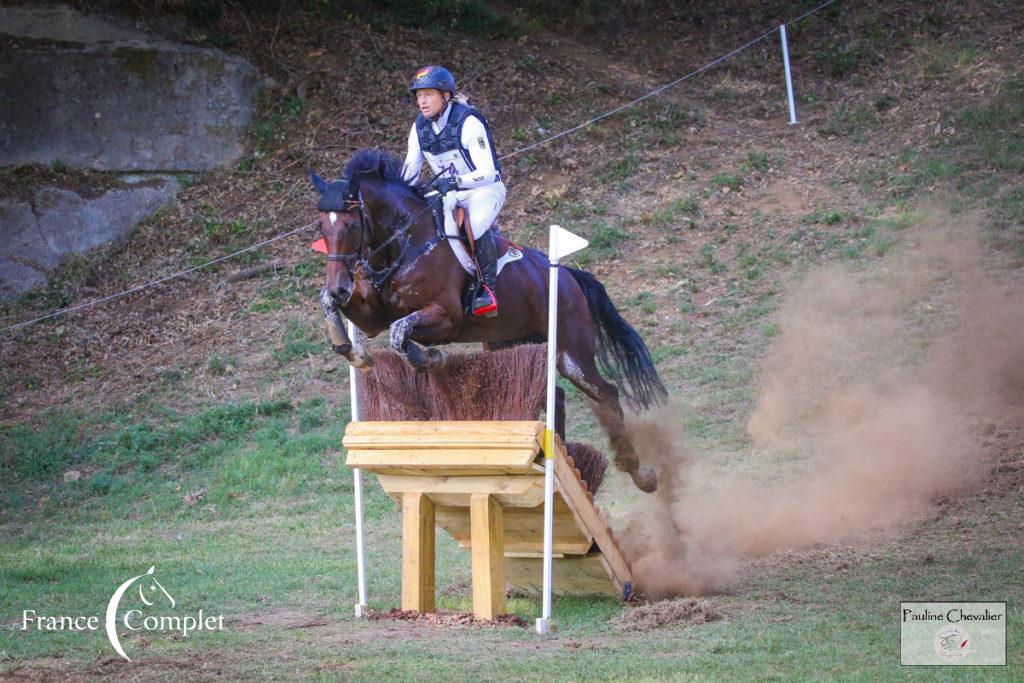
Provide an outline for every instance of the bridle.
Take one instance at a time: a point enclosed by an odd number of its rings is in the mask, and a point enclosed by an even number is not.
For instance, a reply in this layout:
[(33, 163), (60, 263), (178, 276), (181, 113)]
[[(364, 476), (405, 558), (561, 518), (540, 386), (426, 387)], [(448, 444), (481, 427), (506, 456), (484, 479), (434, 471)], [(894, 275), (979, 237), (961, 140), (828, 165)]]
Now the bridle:
[(354, 274), (355, 266), (361, 263), (368, 265), (368, 259), (362, 257), (365, 240), (367, 224), (363, 201), (359, 196), (357, 199), (346, 199), (341, 213), (349, 213), (357, 209), (359, 213), (360, 225), (360, 240), (358, 249), (354, 252), (336, 254), (326, 253), (327, 261), (341, 262), (345, 264), (350, 278), (354, 280)]
[(375, 288), (380, 289), (400, 266), (424, 253), (440, 239), (436, 236), (422, 245), (411, 254), (408, 253), (408, 240), (404, 244), (400, 253), (390, 264), (380, 270), (374, 269), (370, 262), (392, 242), (405, 234), (426, 211), (431, 209), (434, 203), (440, 199), (440, 195), (426, 200), (426, 205), (402, 227), (397, 229), (383, 242), (364, 256), (368, 230), (368, 221), (366, 216), (365, 205), (360, 192), (353, 198), (346, 199), (341, 213), (350, 213), (355, 210), (359, 211), (360, 232), (359, 247), (353, 252), (336, 254), (328, 253), (326, 260), (344, 263), (350, 279), (354, 282), (356, 269), (360, 268), (366, 272)]

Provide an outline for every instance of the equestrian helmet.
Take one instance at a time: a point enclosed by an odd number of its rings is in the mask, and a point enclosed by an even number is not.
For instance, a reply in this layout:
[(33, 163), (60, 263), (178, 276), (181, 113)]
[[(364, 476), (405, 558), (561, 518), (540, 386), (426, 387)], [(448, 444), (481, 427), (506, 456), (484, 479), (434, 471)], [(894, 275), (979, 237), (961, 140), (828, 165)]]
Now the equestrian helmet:
[(443, 92), (448, 91), (454, 96), (456, 92), (456, 82), (454, 76), (447, 68), (437, 65), (430, 65), (422, 68), (417, 71), (414, 76), (408, 92), (414, 92), (421, 89), (437, 89)]

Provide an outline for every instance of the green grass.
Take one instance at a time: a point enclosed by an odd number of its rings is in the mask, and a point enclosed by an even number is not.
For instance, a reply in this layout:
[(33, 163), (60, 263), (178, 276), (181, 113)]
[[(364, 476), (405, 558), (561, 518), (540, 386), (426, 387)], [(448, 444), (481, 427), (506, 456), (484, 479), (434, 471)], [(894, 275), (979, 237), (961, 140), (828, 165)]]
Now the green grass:
[(822, 70), (831, 77), (840, 79), (844, 78), (853, 72), (862, 60), (862, 51), (854, 44), (843, 44), (831, 46), (815, 54), (815, 59)]
[(752, 149), (748, 150), (746, 160), (743, 164), (744, 171), (748, 173), (753, 171), (762, 172), (767, 172), (771, 164), (769, 156), (767, 152)]
[(639, 309), (644, 315), (650, 315), (656, 312), (657, 308), (657, 303), (654, 293), (649, 291), (644, 291), (628, 298), (626, 303)]
[(812, 224), (835, 225), (841, 223), (844, 219), (842, 213), (832, 210), (819, 210), (801, 217), (800, 222), (806, 224)]
[(859, 143), (866, 143), (868, 134), (878, 127), (879, 121), (874, 108), (861, 105), (848, 106), (846, 101), (841, 101), (838, 107), (829, 114), (826, 124), (819, 131), (822, 135), (833, 136), (847, 136), (854, 142)]
[(639, 167), (640, 159), (635, 153), (626, 153), (613, 159), (598, 171), (595, 177), (598, 181), (605, 183), (610, 183), (626, 180), (635, 174)]
[(699, 266), (707, 269), (711, 274), (716, 275), (722, 274), (726, 272), (727, 268), (726, 264), (718, 259), (716, 253), (715, 246), (711, 244), (705, 244), (700, 248), (699, 257), (697, 262)]
[(684, 221), (693, 223), (688, 217), (698, 214), (700, 208), (698, 200), (692, 195), (687, 195), (673, 200), (653, 211), (650, 215), (650, 219), (653, 224), (659, 227), (671, 226)]
[(713, 189), (719, 189), (727, 187), (734, 191), (738, 191), (741, 187), (743, 183), (743, 178), (739, 175), (725, 172), (721, 172), (714, 175), (709, 182)]
[(307, 319), (293, 319), (286, 323), (285, 330), (281, 337), (281, 345), (272, 351), (273, 358), (279, 362), (284, 363), (299, 358), (303, 358), (324, 353), (324, 344), (320, 329)]
[(626, 240), (630, 239), (629, 233), (611, 224), (603, 218), (598, 218), (588, 225), (581, 226), (581, 233), (590, 243), (587, 249), (583, 250), (576, 255), (577, 261), (580, 266), (585, 266), (596, 261), (612, 259), (618, 256), (620, 247)]
[[(64, 466), (2, 477), (3, 506), (0, 563), (0, 623), (16, 624), (25, 608), (42, 614), (101, 615), (114, 586), (154, 564), (157, 577), (185, 610), (227, 615), (228, 630), (179, 638), (154, 633), (146, 646), (130, 636), (123, 637), (130, 655), (152, 674), (182, 676), (192, 662), (212, 660), (231, 678), (320, 677), (333, 666), (359, 677), (494, 678), (621, 678), (800, 679), (818, 677), (884, 679), (909, 672), (899, 667), (898, 600), (944, 595), (1011, 600), (1011, 612), (1021, 596), (1017, 574), (1024, 555), (1014, 544), (988, 548), (984, 562), (971, 562), (971, 554), (950, 555), (901, 577), (907, 553), (867, 556), (840, 571), (796, 564), (752, 573), (737, 594), (709, 598), (726, 619), (702, 625), (681, 624), (643, 633), (620, 632), (609, 622), (622, 608), (611, 599), (555, 598), (556, 636), (545, 642), (523, 629), (401, 629), (351, 619), (355, 574), (351, 476), (337, 458), (337, 443), (348, 415), (322, 398), (301, 402), (242, 402), (209, 406), (189, 416), (155, 408), (152, 414), (45, 415), (34, 426), (4, 432), (4, 447), (18, 459), (39, 448), (77, 457), (77, 467), (99, 467), (108, 479), (89, 486), (55, 477)], [(683, 416), (696, 441), (723, 438), (729, 427), (723, 408), (749, 399), (750, 368), (730, 355), (678, 345), (656, 351), (657, 360), (700, 358), (702, 363), (684, 366), (683, 378), (700, 386), (707, 398)], [(371, 476), (366, 478), (365, 507), (371, 609), (385, 610), (400, 600), (400, 516)], [(10, 631), (1, 646), (0, 673), (43, 659), (79, 669), (114, 656), (102, 631), (79, 634)], [(469, 556), (444, 534), (438, 534), (439, 607), (469, 609)], [(279, 609), (322, 615), (328, 626), (295, 629), (230, 627), (235, 616)], [(1011, 668), (987, 671), (988, 676), (1010, 680), (1021, 665), (1022, 620), (1014, 619), (1009, 634)], [(536, 599), (512, 598), (509, 609), (530, 621), (539, 614)], [(161, 454), (162, 466), (136, 475), (143, 453)], [(195, 503), (184, 502), (185, 493), (204, 492)], [(953, 679), (975, 672), (948, 670)]]
[(979, 105), (974, 103), (951, 110), (945, 117), (947, 123), (958, 128), (967, 139), (968, 151), (978, 156), (985, 165), (1000, 171), (1024, 173), (1024, 97), (1024, 79), (1017, 77), (1003, 83), (998, 96)]

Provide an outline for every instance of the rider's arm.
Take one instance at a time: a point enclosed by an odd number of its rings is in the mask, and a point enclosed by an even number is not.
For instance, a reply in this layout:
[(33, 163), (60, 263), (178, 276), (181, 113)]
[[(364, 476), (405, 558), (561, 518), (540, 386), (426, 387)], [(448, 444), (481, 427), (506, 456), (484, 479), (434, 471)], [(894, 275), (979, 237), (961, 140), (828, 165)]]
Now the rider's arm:
[(420, 146), (415, 123), (414, 123), (410, 132), (408, 142), (408, 150), (405, 162), (402, 171), (402, 176), (406, 183), (412, 184), (419, 176), (423, 165), (424, 159)]
[(463, 122), (461, 137), (462, 147), (468, 152), (475, 169), (469, 173), (461, 175), (458, 179), (459, 189), (471, 189), (493, 183), (497, 178), (498, 173), (494, 165), (494, 155), (492, 151), (490, 138), (484, 125), (476, 116), (469, 115)]

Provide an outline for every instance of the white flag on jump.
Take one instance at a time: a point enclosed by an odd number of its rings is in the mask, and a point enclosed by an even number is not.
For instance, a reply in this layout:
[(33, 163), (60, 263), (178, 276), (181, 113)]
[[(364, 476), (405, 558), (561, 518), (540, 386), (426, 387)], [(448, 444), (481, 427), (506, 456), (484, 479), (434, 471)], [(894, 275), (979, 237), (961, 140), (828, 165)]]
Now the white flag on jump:
[(550, 225), (550, 239), (549, 256), (552, 260), (557, 261), (588, 246), (589, 242), (585, 239), (557, 225)]

